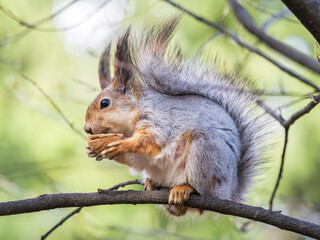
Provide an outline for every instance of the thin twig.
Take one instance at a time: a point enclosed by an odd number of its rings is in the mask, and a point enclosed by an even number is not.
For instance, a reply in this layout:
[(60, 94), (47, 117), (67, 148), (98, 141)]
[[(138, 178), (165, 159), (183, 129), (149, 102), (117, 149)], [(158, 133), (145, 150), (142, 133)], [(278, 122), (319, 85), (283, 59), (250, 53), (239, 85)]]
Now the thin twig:
[(97, 92), (100, 90), (96, 87), (91, 85), (86, 82), (81, 80), (81, 79), (76, 78), (72, 78), (73, 81), (78, 84), (84, 87), (89, 91), (92, 92)]
[(47, 238), (54, 230), (63, 224), (63, 223), (74, 215), (78, 213), (82, 210), (82, 207), (79, 207), (77, 208), (69, 214), (63, 218), (52, 228), (45, 234), (41, 236), (41, 240), (43, 240)]
[(205, 42), (203, 42), (196, 52), (195, 55), (196, 56), (201, 56), (201, 55), (203, 51), (207, 45), (208, 43), (217, 38), (220, 36), (221, 36), (221, 32), (216, 32), (210, 36)]
[(46, 98), (56, 111), (67, 124), (69, 127), (81, 137), (84, 139), (86, 139), (85, 135), (76, 128), (75, 128), (74, 124), (69, 121), (62, 111), (58, 106), (46, 92), (33, 80), (25, 75), (24, 73), (20, 72), (20, 74), (23, 78), (29, 82), (40, 91), (42, 95)]
[[(37, 21), (33, 24), (31, 25), (38, 26), (46, 22), (51, 20), (60, 14), (65, 10), (75, 3), (79, 1), (80, 0), (74, 0), (60, 9), (58, 10), (54, 13)], [(0, 41), (0, 46), (7, 44), (20, 39), (24, 36), (25, 36), (29, 33), (31, 29), (27, 29), (25, 30), (12, 36), (8, 37), (5, 38)], [(2, 9), (0, 10), (3, 10), (3, 6)]]
[[(219, 37), (221, 34), (221, 32), (216, 32), (210, 36), (205, 42), (203, 42), (196, 52), (195, 55), (196, 56), (202, 55), (201, 54), (208, 43), (214, 39)], [(224, 21), (227, 16), (227, 14), (224, 14), (225, 11), (223, 11), (223, 14), (219, 20), (219, 24), (223, 24)], [(228, 7), (227, 5), (226, 7)]]
[(312, 98), (312, 102), (311, 100), (305, 107), (293, 114), (292, 115), (288, 120), (284, 121), (282, 125), (285, 127), (283, 128), (287, 128), (291, 125), (297, 120), (303, 116), (311, 111), (320, 101), (320, 94), (317, 95)]
[(278, 106), (274, 109), (278, 109), (280, 110), (286, 108), (287, 108), (296, 104), (304, 100), (306, 100), (306, 97), (300, 97), (296, 99), (284, 104)]
[(0, 6), (0, 9), (6, 13), (7, 15), (20, 24), (26, 27), (31, 28), (35, 28), (40, 25), (44, 23), (53, 19), (64, 11), (72, 5), (81, 0), (74, 0), (72, 1), (61, 8), (52, 14), (41, 19), (32, 24), (27, 23), (14, 15), (7, 9), (3, 7), (5, 6)]
[(144, 185), (144, 182), (142, 180), (136, 179), (137, 180), (132, 180), (123, 182), (115, 185), (112, 187), (105, 190), (103, 189), (99, 189), (100, 191), (98, 192), (109, 191), (113, 190), (117, 190), (121, 187), (124, 187), (130, 185)]
[[(175, 3), (170, 0), (162, 0), (181, 10), (194, 18), (199, 21), (218, 30), (223, 34), (228, 36), (238, 43), (241, 46), (247, 49), (252, 52), (253, 52), (262, 57), (277, 67), (291, 76), (308, 85), (312, 87), (318, 92), (320, 92), (320, 88), (309, 80), (278, 62), (273, 59), (261, 51), (255, 48), (247, 43), (243, 41), (236, 35), (232, 33), (225, 29), (220, 25), (210, 21), (193, 13), (179, 5)], [(318, 66), (320, 74), (320, 65), (317, 62)]]
[(316, 95), (318, 96), (312, 97), (312, 101), (303, 108), (295, 113), (287, 120), (280, 122), (285, 129), (285, 137), (284, 146), (282, 154), (280, 168), (277, 180), (269, 202), (269, 209), (272, 210), (273, 202), (276, 192), (279, 186), (282, 175), (285, 157), (286, 147), (287, 149), (288, 138), (288, 134), (290, 126), (297, 120), (303, 116), (311, 111), (320, 101), (320, 94)]
[(251, 17), (243, 7), (239, 4), (237, 0), (228, 0), (236, 16), (239, 21), (245, 28), (245, 29), (265, 43), (271, 48), (285, 56), (289, 58), (289, 59), (298, 63), (317, 73), (320, 73), (320, 64), (315, 60), (306, 55), (299, 51), (279, 41), (271, 37), (257, 27)]
[(256, 101), (259, 106), (265, 110), (265, 112), (269, 114), (270, 115), (281, 124), (284, 120), (281, 115), (278, 114), (266, 104), (261, 100), (260, 99)]
[[(63, 218), (55, 225), (45, 234), (41, 236), (41, 240), (43, 240), (47, 238), (54, 230), (60, 226), (66, 221), (73, 216), (81, 211), (83, 207), (78, 207), (66, 216)], [(135, 180), (129, 181), (128, 181), (120, 183), (106, 190), (98, 189), (98, 192), (103, 192), (109, 190), (109, 191), (113, 190), (117, 190), (121, 187), (126, 187), (124, 186), (132, 185), (136, 184), (143, 185), (143, 181), (138, 179)]]
[(2, 5), (0, 5), (0, 10), (6, 14), (10, 18), (18, 23), (23, 26), (30, 29), (34, 29), (38, 28), (38, 26), (46, 22), (51, 20), (60, 14), (68, 8), (75, 3), (79, 1), (80, 0), (74, 0), (72, 1), (61, 8), (54, 13), (41, 19), (37, 21), (33, 24), (30, 24), (13, 14), (10, 10), (6, 8)]
[(295, 92), (286, 92), (270, 91), (261, 91), (262, 93), (261, 95), (265, 96), (269, 96), (274, 97), (272, 96), (279, 97), (293, 97), (304, 98), (304, 99), (308, 97), (308, 94), (301, 93)]
[(286, 150), (287, 149), (288, 137), (289, 127), (285, 129), (285, 134), (284, 145), (281, 160), (280, 169), (279, 171), (277, 180), (273, 191), (269, 202), (269, 210), (272, 211), (273, 205), (273, 201), (277, 190), (279, 186), (282, 175), (284, 163)]
[[(83, 20), (77, 23), (70, 26), (59, 28), (41, 28), (38, 26), (54, 18), (69, 7), (76, 2), (80, 1), (79, 0), (75, 0), (68, 4), (64, 7), (53, 14), (42, 19), (33, 24), (30, 24), (25, 22), (11, 13), (10, 11), (6, 9), (2, 6), (0, 6), (0, 10), (7, 12), (8, 17), (9, 16), (23, 26), (29, 28), (19, 33), (1, 40), (0, 42), (0, 46), (3, 45), (7, 44), (20, 39), (27, 34), (30, 30), (34, 30), (44, 32), (58, 32), (67, 31), (75, 28), (81, 25), (86, 22), (90, 19), (100, 10), (107, 4), (112, 0), (106, 0), (91, 12), (87, 14)], [(10, 14), (8, 14), (9, 11)]]
[[(259, 11), (268, 15), (270, 15), (270, 18), (274, 18), (278, 17), (283, 19), (292, 23), (299, 24), (300, 24), (299, 21), (296, 20), (285, 16), (285, 15), (280, 16), (277, 14), (272, 13), (272, 12), (265, 9), (264, 6), (260, 6), (262, 5), (260, 4), (264, 2), (260, 2), (255, 5), (248, 1), (244, 1), (242, 0), (242, 2), (255, 9)], [(287, 12), (293, 14), (287, 9), (283, 10)]]
[(270, 18), (269, 18), (263, 23), (261, 27), (260, 26), (261, 31), (264, 31), (265, 32), (268, 27), (273, 23), (280, 18), (282, 18), (287, 15), (291, 13), (290, 12), (288, 9), (280, 9), (278, 13), (274, 14), (272, 14)]

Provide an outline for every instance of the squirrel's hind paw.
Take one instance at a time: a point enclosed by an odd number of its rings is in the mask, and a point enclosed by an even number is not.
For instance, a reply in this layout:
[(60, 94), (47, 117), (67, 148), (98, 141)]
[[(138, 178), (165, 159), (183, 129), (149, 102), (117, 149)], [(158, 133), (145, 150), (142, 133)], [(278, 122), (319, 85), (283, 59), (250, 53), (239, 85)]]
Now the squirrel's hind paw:
[(189, 185), (187, 184), (183, 184), (185, 185), (179, 185), (170, 190), (169, 198), (168, 202), (171, 206), (171, 204), (178, 205), (182, 205), (188, 200), (191, 193), (195, 192), (195, 189)]
[(151, 191), (155, 190), (154, 185), (153, 187), (152, 180), (150, 178), (146, 178), (144, 182), (144, 190), (147, 191)]

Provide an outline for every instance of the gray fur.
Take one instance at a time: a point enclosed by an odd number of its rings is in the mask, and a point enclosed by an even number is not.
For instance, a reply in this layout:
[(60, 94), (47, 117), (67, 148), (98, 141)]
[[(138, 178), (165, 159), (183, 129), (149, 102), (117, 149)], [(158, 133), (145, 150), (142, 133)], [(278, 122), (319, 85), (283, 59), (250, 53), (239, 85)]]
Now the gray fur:
[[(127, 48), (131, 50), (129, 63), (133, 65), (135, 80), (140, 83), (142, 95), (137, 104), (140, 115), (136, 128), (148, 128), (152, 130), (154, 140), (162, 149), (160, 156), (153, 158), (141, 158), (131, 155), (132, 162), (138, 164), (135, 168), (146, 173), (157, 185), (168, 186), (181, 184), (188, 182), (199, 194), (235, 200), (242, 200), (244, 194), (247, 190), (256, 171), (256, 167), (262, 162), (261, 152), (266, 145), (263, 140), (267, 127), (272, 121), (259, 107), (256, 102), (259, 98), (252, 87), (244, 80), (232, 75), (227, 76), (220, 73), (216, 67), (203, 62), (198, 59), (184, 60), (176, 46), (174, 52), (167, 49), (173, 31), (179, 19), (175, 18), (153, 28), (143, 36), (138, 39), (129, 39)], [(192, 131), (193, 137), (185, 168), (179, 168), (174, 158), (176, 148), (179, 138), (187, 131)]]
[[(217, 196), (221, 198), (239, 200), (239, 197), (234, 194), (238, 188), (238, 162), (240, 158), (240, 148), (239, 133), (234, 121), (226, 111), (218, 104), (205, 97), (194, 95), (170, 96), (145, 88), (139, 107), (144, 114), (142, 118), (138, 123), (137, 129), (153, 124), (152, 128), (158, 142), (166, 148), (176, 145), (178, 139), (185, 131), (192, 131), (194, 135), (194, 139), (191, 145), (187, 163), (186, 170), (182, 169), (188, 177), (188, 181), (200, 194), (205, 195)], [(171, 156), (156, 158), (156, 164), (161, 165), (155, 170), (158, 174), (150, 173), (152, 179), (156, 184), (168, 186), (178, 184), (173, 175), (164, 180), (162, 176), (169, 172), (167, 168), (161, 169), (161, 166), (172, 167), (172, 165), (162, 163), (161, 160), (166, 161), (175, 161)], [(209, 185), (214, 175), (219, 183), (218, 185)], [(174, 155), (175, 148), (168, 150), (167, 154)]]

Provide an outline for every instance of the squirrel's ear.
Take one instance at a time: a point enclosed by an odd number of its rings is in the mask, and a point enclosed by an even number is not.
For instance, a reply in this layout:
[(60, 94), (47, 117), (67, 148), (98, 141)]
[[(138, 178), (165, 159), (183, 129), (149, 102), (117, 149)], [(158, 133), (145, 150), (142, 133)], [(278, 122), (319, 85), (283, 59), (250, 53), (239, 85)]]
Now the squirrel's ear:
[(102, 54), (100, 58), (99, 65), (99, 77), (100, 85), (102, 90), (108, 86), (112, 81), (110, 74), (110, 53), (111, 43), (109, 43), (106, 48)]
[(130, 51), (128, 42), (130, 33), (130, 27), (129, 27), (121, 38), (119, 38), (116, 49), (115, 58), (115, 73), (113, 85), (116, 90), (122, 94), (125, 94), (128, 89), (129, 91), (132, 87), (132, 82), (134, 78), (133, 67), (131, 59)]

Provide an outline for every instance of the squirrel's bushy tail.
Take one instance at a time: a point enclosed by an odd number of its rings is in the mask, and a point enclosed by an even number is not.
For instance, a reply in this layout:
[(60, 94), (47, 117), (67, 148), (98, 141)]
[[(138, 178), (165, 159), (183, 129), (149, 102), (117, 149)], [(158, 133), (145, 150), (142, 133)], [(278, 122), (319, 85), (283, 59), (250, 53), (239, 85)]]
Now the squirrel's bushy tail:
[(218, 69), (214, 66), (208, 67), (208, 63), (203, 62), (198, 59), (194, 59), (184, 60), (175, 46), (172, 52), (167, 47), (179, 18), (175, 18), (168, 21), (160, 27), (151, 29), (141, 46), (143, 46), (137, 56), (137, 60), (136, 65), (142, 81), (153, 89), (159, 92), (172, 95), (193, 94), (200, 95), (208, 98), (222, 106), (230, 115), (234, 121), (239, 132), (241, 147), (241, 158), (238, 167), (238, 185), (237, 192), (233, 195), (234, 200), (241, 200), (243, 195), (246, 191), (259, 165), (263, 162), (261, 154), (264, 147), (264, 138), (267, 132), (267, 125), (273, 120), (257, 105), (258, 96), (255, 92), (252, 86), (242, 79), (234, 75), (228, 75), (220, 74)]
[(229, 75), (221, 74), (217, 68), (211, 65), (198, 59), (184, 59), (181, 55), (177, 47), (168, 49), (168, 45), (179, 18), (171, 18), (163, 24), (154, 26), (148, 31), (143, 34), (142, 41), (140, 34), (138, 39), (132, 39), (130, 49), (137, 49), (135, 53), (132, 53), (132, 60), (136, 69), (137, 75), (142, 82), (154, 90), (165, 94), (174, 95), (200, 95), (208, 98), (222, 106), (227, 111), (234, 121), (237, 127), (239, 133), (241, 144), (241, 157), (238, 167), (238, 185), (237, 192), (234, 193), (233, 200), (241, 200), (243, 195), (246, 191), (256, 171), (258, 165), (262, 164), (262, 153), (265, 145), (263, 140), (268, 130), (267, 125), (272, 122), (272, 118), (261, 109), (257, 103), (258, 97), (253, 88), (245, 80), (233, 75)]

